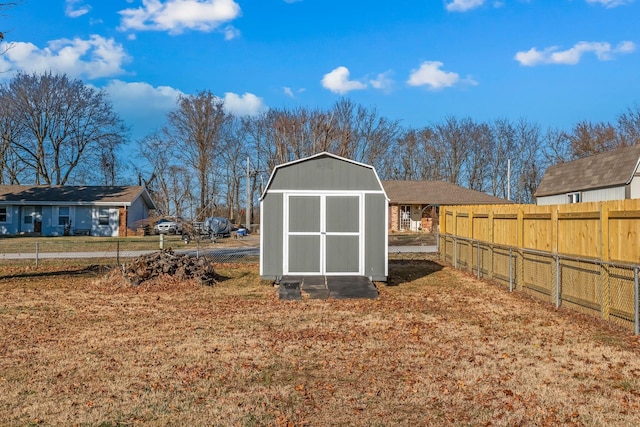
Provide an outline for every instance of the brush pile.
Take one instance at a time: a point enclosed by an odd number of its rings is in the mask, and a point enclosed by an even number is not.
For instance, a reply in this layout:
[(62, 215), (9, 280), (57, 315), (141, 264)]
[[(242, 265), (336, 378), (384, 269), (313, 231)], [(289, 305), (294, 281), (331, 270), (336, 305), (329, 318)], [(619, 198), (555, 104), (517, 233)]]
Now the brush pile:
[(167, 249), (154, 253), (137, 257), (131, 262), (125, 265), (123, 273), (125, 278), (132, 284), (136, 286), (148, 281), (154, 281), (157, 277), (170, 276), (181, 281), (186, 281), (195, 280), (204, 285), (210, 286), (216, 283), (216, 275), (212, 263), (203, 257), (197, 258), (184, 254), (176, 254), (171, 249)]

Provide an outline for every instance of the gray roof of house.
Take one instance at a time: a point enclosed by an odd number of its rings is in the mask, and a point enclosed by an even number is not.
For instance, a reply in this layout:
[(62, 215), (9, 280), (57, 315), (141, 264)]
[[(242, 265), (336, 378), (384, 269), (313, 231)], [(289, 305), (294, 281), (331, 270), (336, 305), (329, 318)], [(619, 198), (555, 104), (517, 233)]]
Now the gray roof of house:
[(73, 205), (87, 205), (91, 204), (128, 206), (139, 197), (143, 197), (150, 208), (156, 208), (144, 186), (50, 186), (40, 185), (36, 186), (14, 185), (0, 185), (0, 204), (38, 204), (65, 203)]
[(546, 196), (566, 193), (625, 185), (631, 182), (634, 174), (638, 168), (638, 163), (640, 159), (640, 144), (638, 144), (560, 164), (553, 165), (547, 169), (535, 193), (536, 197)]
[(513, 203), (508, 200), (486, 194), (482, 192), (468, 189), (457, 185), (441, 181), (407, 181), (390, 180), (381, 182), (390, 200), (390, 203), (397, 204), (420, 204), (443, 205), (502, 204)]

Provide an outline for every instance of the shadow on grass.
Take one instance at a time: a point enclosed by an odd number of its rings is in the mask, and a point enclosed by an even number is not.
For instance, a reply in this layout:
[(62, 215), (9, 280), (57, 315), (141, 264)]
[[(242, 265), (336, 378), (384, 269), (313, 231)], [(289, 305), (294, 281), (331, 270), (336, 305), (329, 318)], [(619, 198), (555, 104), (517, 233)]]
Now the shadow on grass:
[(445, 267), (434, 260), (424, 259), (389, 259), (389, 277), (387, 282), (387, 286), (396, 286), (421, 278), (428, 276), (443, 269)]
[(58, 277), (62, 276), (77, 277), (95, 277), (101, 275), (114, 268), (114, 266), (100, 265), (90, 265), (83, 268), (78, 268), (70, 267), (69, 269), (52, 271), (48, 270), (48, 271), (43, 270), (39, 271), (35, 270), (31, 271), (12, 274), (0, 275), (0, 279), (32, 278), (39, 277)]

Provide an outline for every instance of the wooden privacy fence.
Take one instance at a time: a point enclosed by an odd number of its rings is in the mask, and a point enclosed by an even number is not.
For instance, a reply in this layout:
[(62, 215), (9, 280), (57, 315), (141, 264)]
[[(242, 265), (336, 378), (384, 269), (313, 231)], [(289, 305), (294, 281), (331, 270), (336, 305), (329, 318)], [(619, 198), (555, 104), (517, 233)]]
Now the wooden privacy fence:
[(521, 290), (556, 304), (599, 315), (604, 319), (614, 321), (633, 328), (636, 334), (640, 334), (638, 274), (640, 262), (640, 199), (607, 202), (541, 206), (531, 205), (485, 205), (440, 207), (440, 253), (442, 258), (456, 267), (477, 273), (478, 277), (483, 277), (508, 285), (510, 289)]

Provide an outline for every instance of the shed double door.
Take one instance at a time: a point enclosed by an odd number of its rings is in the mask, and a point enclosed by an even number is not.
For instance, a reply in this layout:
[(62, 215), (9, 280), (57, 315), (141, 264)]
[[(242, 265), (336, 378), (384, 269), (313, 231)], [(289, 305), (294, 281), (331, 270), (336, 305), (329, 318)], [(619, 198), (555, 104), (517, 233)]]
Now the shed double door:
[(350, 275), (362, 275), (362, 235), (363, 215), (362, 196), (357, 194), (324, 195), (288, 195), (285, 199), (285, 270), (285, 274)]

